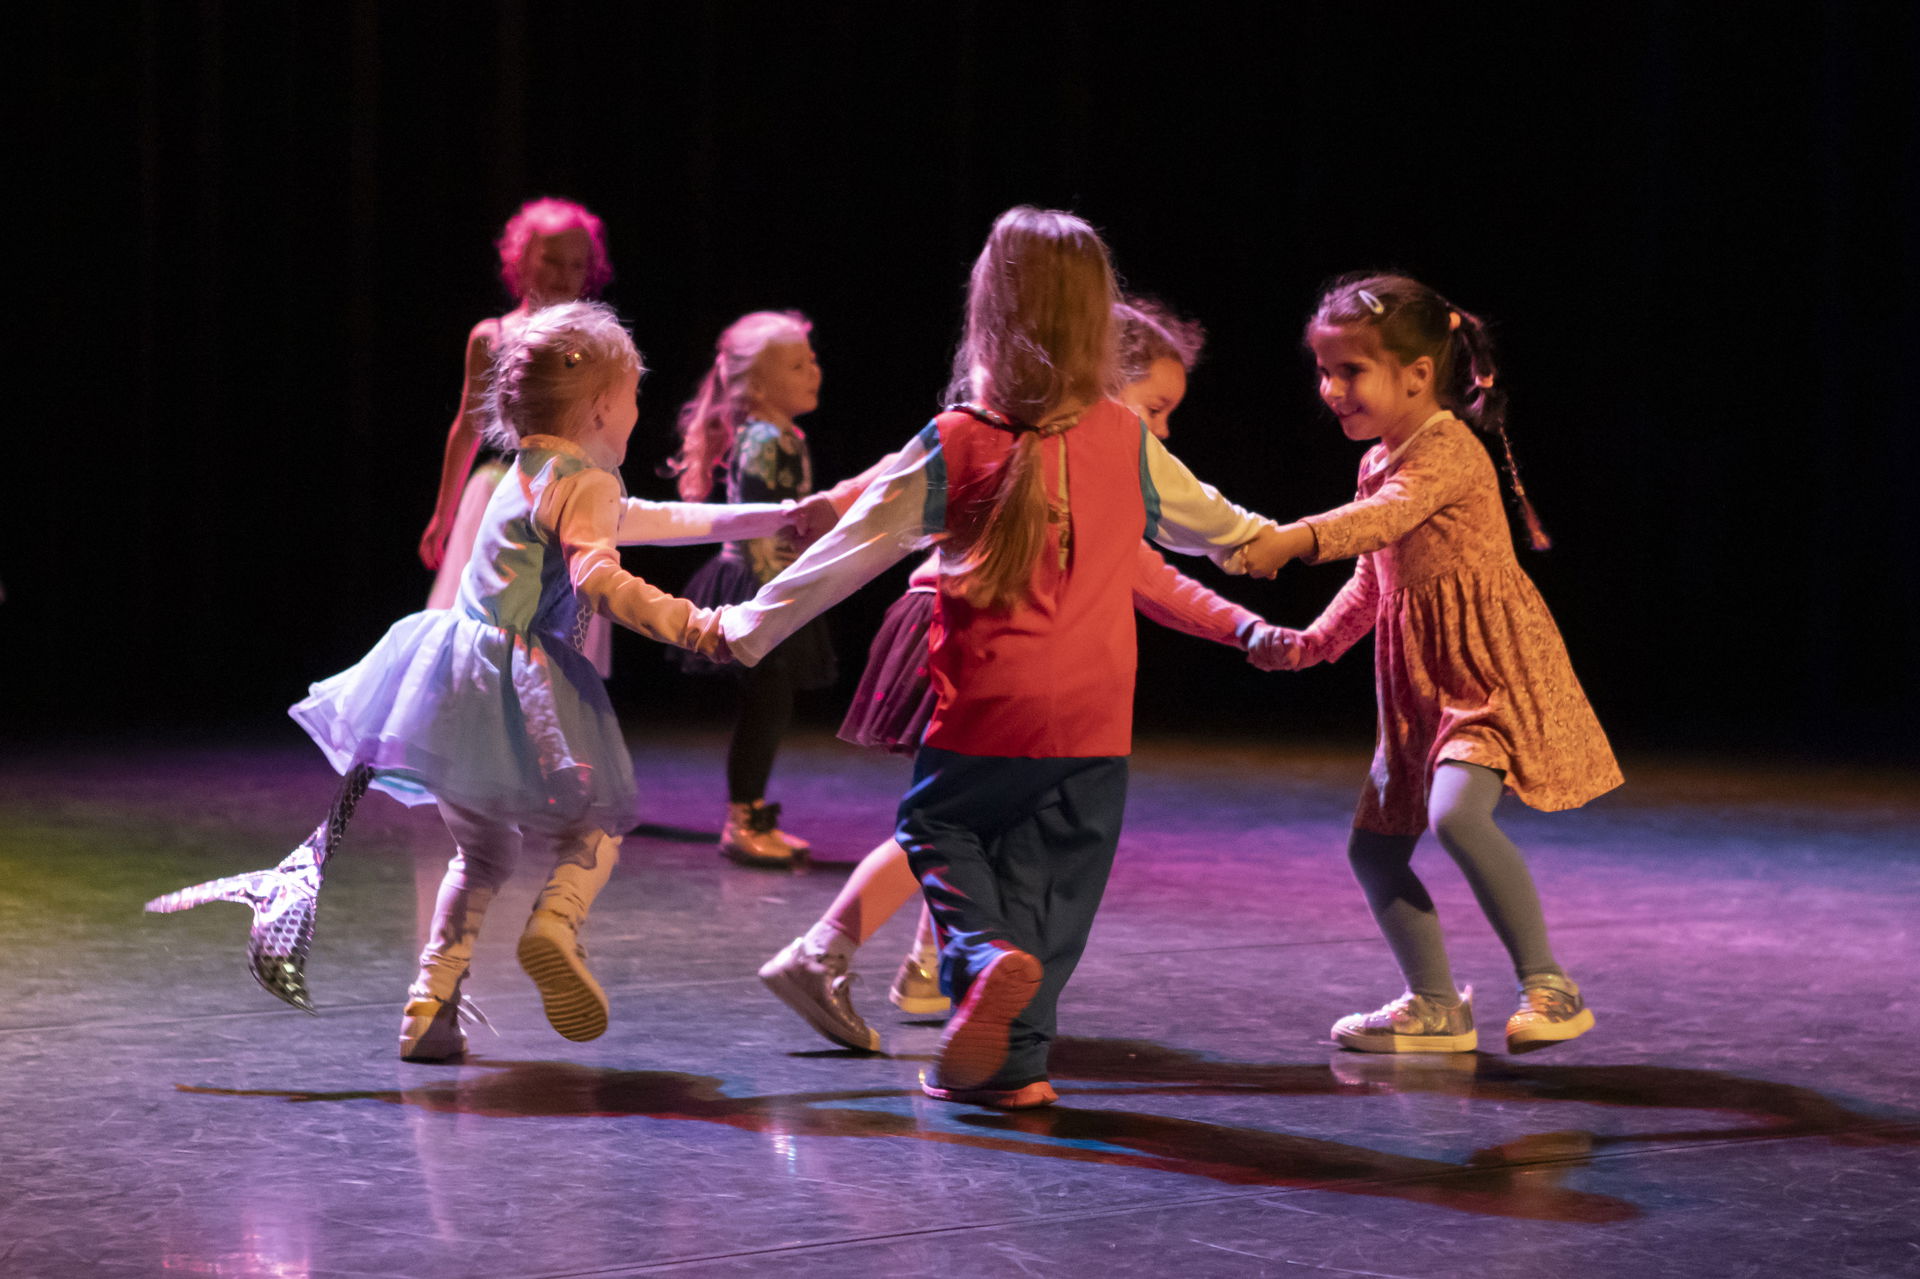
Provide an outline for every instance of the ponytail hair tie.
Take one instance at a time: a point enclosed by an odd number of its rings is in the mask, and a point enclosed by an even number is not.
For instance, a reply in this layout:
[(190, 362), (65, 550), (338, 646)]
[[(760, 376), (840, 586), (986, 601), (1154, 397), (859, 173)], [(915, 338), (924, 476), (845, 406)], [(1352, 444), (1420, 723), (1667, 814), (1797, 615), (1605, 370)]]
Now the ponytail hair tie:
[(1460, 313), (1454, 310), (1449, 310), (1448, 315), (1448, 324), (1450, 332), (1456, 331), (1460, 328), (1462, 320)]
[(1375, 316), (1384, 315), (1385, 307), (1380, 298), (1370, 291), (1363, 288), (1356, 290), (1356, 296)]
[(1495, 383), (1495, 378), (1493, 374), (1486, 374), (1488, 375), (1476, 376), (1473, 380), (1475, 386), (1484, 389), (1492, 389)]

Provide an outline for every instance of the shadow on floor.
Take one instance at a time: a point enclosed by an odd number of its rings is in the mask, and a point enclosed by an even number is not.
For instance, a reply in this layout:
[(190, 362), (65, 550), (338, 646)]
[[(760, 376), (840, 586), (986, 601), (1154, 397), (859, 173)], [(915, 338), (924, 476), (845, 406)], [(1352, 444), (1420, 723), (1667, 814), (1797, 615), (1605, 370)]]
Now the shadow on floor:
[[(1161, 1171), (1237, 1185), (1307, 1188), (1417, 1202), (1480, 1215), (1598, 1224), (1631, 1220), (1641, 1211), (1627, 1200), (1565, 1188), (1558, 1182), (1585, 1157), (1581, 1134), (1544, 1134), (1535, 1144), (1517, 1143), (1457, 1163), (1404, 1156), (1314, 1138), (1125, 1111), (1056, 1109), (1012, 1115), (941, 1111), (930, 1117), (913, 1104), (918, 1094), (896, 1088), (732, 1097), (720, 1078), (672, 1072), (610, 1070), (551, 1062), (485, 1061), (479, 1070), (402, 1089), (328, 1092), (219, 1089), (178, 1085), (180, 1092), (208, 1096), (271, 1098), (302, 1104), (372, 1101), (439, 1112), (498, 1117), (629, 1116), (715, 1124), (777, 1137), (895, 1138), (1074, 1162)], [(1344, 1090), (1324, 1067), (1255, 1067), (1286, 1079), (1280, 1087), (1246, 1082), (1255, 1091), (1326, 1092)], [(910, 1109), (869, 1109), (848, 1104), (860, 1102), (909, 1102)], [(946, 1119), (956, 1117), (963, 1130), (951, 1130)]]

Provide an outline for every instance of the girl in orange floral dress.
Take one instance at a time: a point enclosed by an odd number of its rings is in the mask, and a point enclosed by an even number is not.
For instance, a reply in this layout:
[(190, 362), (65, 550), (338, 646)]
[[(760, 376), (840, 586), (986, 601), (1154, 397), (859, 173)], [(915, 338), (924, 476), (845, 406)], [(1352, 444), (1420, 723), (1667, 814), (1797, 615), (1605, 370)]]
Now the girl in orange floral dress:
[(1390, 274), (1346, 277), (1326, 292), (1307, 329), (1323, 399), (1350, 440), (1378, 440), (1363, 458), (1354, 502), (1284, 527), (1245, 553), (1248, 571), (1268, 577), (1291, 557), (1315, 563), (1356, 557), (1355, 574), (1317, 620), (1302, 632), (1277, 627), (1253, 658), (1267, 669), (1295, 670), (1337, 658), (1369, 631), (1374, 631), (1380, 736), (1348, 848), (1352, 866), (1407, 981), (1407, 993), (1374, 1012), (1342, 1017), (1331, 1032), (1342, 1048), (1372, 1052), (1469, 1052), (1477, 1046), (1469, 990), (1456, 991), (1432, 900), (1410, 864), (1417, 841), (1429, 825), (1460, 868), (1516, 967), (1521, 1003), (1505, 1027), (1508, 1052), (1526, 1052), (1578, 1037), (1595, 1024), (1578, 986), (1554, 960), (1537, 892), (1523, 857), (1492, 820), (1503, 791), (1542, 811), (1577, 808), (1623, 780), (1543, 600), (1516, 560), (1490, 446), (1499, 448), (1535, 550), (1548, 545), (1513, 467), (1490, 342), (1481, 321), (1416, 281)]

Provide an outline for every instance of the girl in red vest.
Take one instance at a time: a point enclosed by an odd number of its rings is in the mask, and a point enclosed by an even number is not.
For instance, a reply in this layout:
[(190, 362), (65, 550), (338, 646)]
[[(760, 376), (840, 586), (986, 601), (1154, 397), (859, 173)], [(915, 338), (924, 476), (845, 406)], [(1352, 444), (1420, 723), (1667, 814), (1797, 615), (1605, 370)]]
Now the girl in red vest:
[(925, 1091), (932, 1097), (1014, 1109), (1057, 1099), (1045, 1076), (1057, 1000), (1084, 947), (1118, 841), (1126, 787), (1135, 663), (1134, 590), (1142, 535), (1174, 550), (1223, 558), (1250, 541), (1261, 551), (1275, 528), (1198, 482), (1114, 396), (1122, 384), (1114, 325), (1115, 283), (1105, 244), (1087, 223), (1070, 214), (1018, 206), (1000, 217), (972, 271), (965, 329), (950, 390), (959, 403), (933, 420), (881, 470), (838, 525), (749, 601), (724, 610), (722, 626), (734, 656), (751, 666), (794, 630), (915, 549), (937, 544), (940, 569), (927, 665), (936, 699), (896, 831), (938, 926), (942, 984), (956, 1004)]

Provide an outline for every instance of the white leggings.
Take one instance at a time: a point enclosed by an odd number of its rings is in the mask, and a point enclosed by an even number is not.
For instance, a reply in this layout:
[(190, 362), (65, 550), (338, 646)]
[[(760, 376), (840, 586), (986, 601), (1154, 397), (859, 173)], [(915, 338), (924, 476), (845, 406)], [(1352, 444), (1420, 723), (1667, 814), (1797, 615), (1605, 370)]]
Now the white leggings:
[(552, 855), (553, 869), (533, 908), (555, 912), (580, 928), (618, 860), (621, 839), (597, 828), (546, 816), (512, 821), (442, 801), (437, 805), (457, 848), (440, 885), (434, 916), (411, 994), (447, 1000), (468, 967), (481, 924), (496, 892), (509, 880), (523, 844)]

